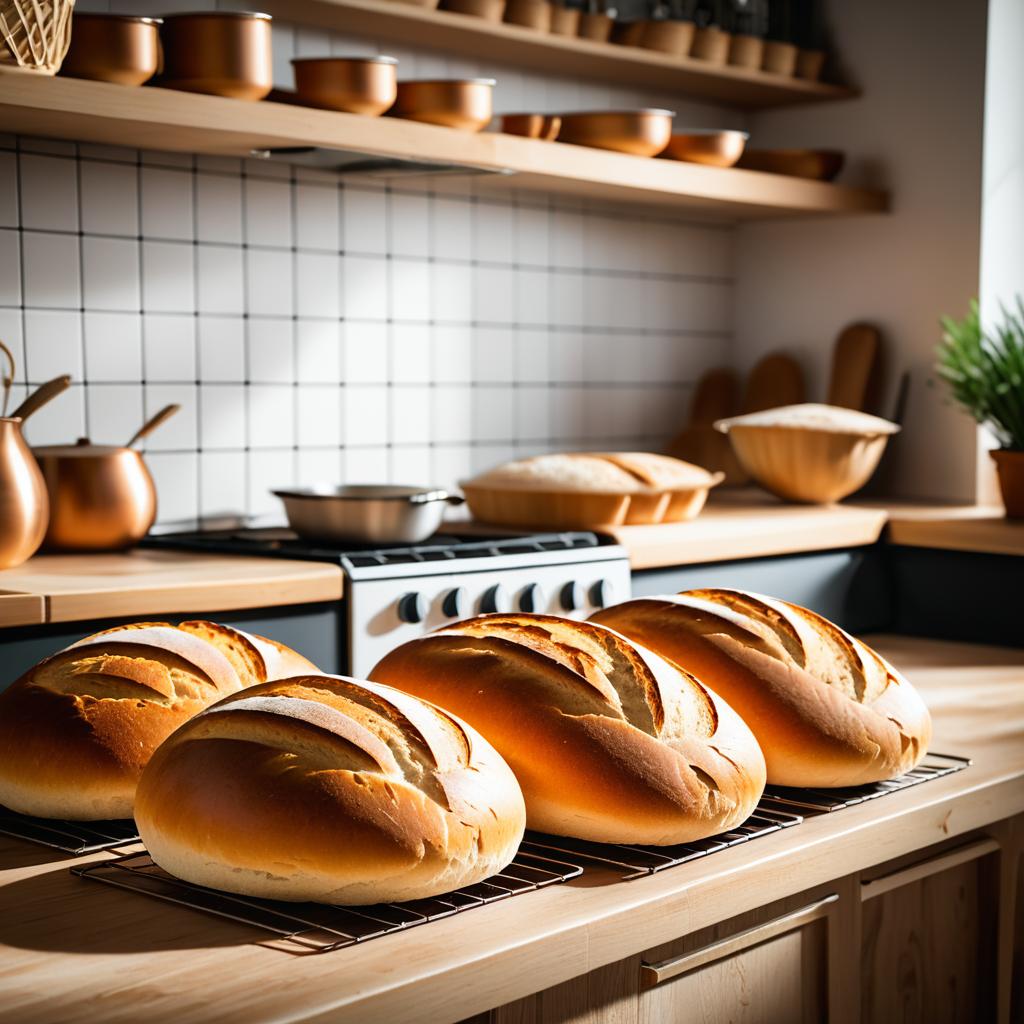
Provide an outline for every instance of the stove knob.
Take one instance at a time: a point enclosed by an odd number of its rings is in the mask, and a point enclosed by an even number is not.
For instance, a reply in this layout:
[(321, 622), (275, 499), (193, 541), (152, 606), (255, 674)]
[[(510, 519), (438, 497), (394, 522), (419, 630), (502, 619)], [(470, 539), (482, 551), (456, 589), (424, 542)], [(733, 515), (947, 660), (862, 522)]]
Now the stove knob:
[(500, 584), (496, 584), (487, 589), (482, 596), (480, 602), (480, 611), (485, 614), (492, 613), (508, 613), (511, 609), (511, 602), (504, 586)]
[(543, 610), (545, 603), (545, 596), (541, 587), (535, 583), (531, 583), (524, 587), (520, 593), (518, 599), (518, 606), (521, 611), (529, 613), (536, 613)]
[(589, 596), (591, 605), (597, 608), (604, 608), (609, 604), (612, 596), (612, 587), (609, 581), (605, 579), (599, 579), (593, 583), (589, 589)]
[(443, 600), (442, 607), (443, 612), (447, 617), (461, 619), (466, 617), (469, 611), (468, 606), (467, 596), (465, 588), (458, 587), (449, 591), (445, 596)]
[(428, 611), (428, 603), (422, 594), (418, 592), (408, 592), (399, 599), (397, 606), (397, 612), (400, 619), (407, 623), (421, 623), (425, 618)]
[(578, 582), (570, 581), (563, 586), (560, 592), (560, 604), (564, 611), (574, 611), (580, 608), (584, 601), (584, 597), (582, 588)]

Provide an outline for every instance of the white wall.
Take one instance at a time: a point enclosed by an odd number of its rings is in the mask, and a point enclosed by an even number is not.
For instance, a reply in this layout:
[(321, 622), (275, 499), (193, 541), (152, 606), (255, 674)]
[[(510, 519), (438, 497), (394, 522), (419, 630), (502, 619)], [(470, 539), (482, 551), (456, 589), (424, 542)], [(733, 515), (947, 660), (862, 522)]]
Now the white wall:
[[(1017, 296), (1024, 298), (1024, 59), (1024, 2), (1020, 0), (990, 0), (986, 84), (980, 301), (983, 321), (989, 323), (998, 318), (1001, 304), (1014, 310)], [(985, 432), (980, 432), (979, 497), (983, 500), (996, 498), (994, 473), (987, 452), (996, 442)]]
[[(986, 32), (985, 3), (959, 0), (831, 0), (826, 9), (848, 75), (864, 89), (862, 98), (847, 102), (769, 112), (751, 118), (752, 145), (830, 147), (846, 150), (849, 163), (840, 181), (888, 187), (894, 196), (891, 214), (842, 220), (750, 224), (739, 227), (737, 243), (736, 347), (745, 366), (774, 348), (795, 352), (810, 370), (811, 396), (823, 399), (833, 341), (844, 324), (863, 318), (882, 327), (889, 353), (889, 387), (882, 409), (890, 413), (896, 376), (905, 369), (912, 375), (906, 425), (876, 483), (886, 492), (915, 497), (973, 501), (975, 491), (976, 433), (970, 420), (947, 404), (940, 389), (929, 386), (941, 313), (962, 314), (978, 289), (982, 124)], [(1019, 44), (1007, 44), (1007, 60), (1019, 60)], [(1022, 0), (1003, 0), (1020, 14)], [(1012, 228), (1020, 239), (1020, 214)]]

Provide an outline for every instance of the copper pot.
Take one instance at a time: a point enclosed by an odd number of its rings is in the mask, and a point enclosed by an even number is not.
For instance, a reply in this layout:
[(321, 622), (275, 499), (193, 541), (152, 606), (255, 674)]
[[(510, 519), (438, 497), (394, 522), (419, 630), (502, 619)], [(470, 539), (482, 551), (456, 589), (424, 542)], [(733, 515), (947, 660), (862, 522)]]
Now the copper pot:
[(492, 119), (494, 79), (476, 78), (477, 79), (418, 80), (399, 82), (396, 101), (390, 112), (392, 116), (475, 132), (485, 128)]
[(42, 475), (23, 436), (22, 425), (25, 418), (47, 401), (70, 385), (70, 378), (61, 378), (46, 385), (10, 415), (6, 415), (9, 396), (15, 373), (15, 363), (11, 351), (0, 342), (0, 353), (10, 370), (0, 375), (3, 387), (3, 397), (0, 406), (0, 569), (19, 565), (32, 556), (41, 544), (46, 528), (49, 510), (48, 497)]
[(396, 74), (397, 60), (391, 56), (362, 57), (297, 58), (291, 61), (294, 70), (297, 95), (300, 102), (318, 107), (371, 116), (378, 116), (391, 107), (397, 95)]
[(677, 160), (719, 167), (732, 167), (740, 159), (749, 136), (745, 132), (733, 130), (689, 129), (687, 131), (673, 134), (662, 156)]
[(139, 86), (158, 72), (160, 63), (159, 25), (160, 19), (136, 16), (92, 13), (74, 13), (72, 20), (72, 34), (70, 46), (62, 64), (60, 73), (65, 76), (104, 81), (130, 86)]
[(165, 87), (252, 101), (264, 98), (272, 89), (271, 17), (266, 14), (219, 11), (169, 15), (164, 17), (160, 32), (164, 58), (164, 71), (159, 83)]
[(33, 450), (42, 473), (50, 503), (50, 519), (43, 543), (46, 549), (92, 551), (121, 549), (136, 543), (148, 532), (156, 517), (157, 501), (154, 483), (142, 456), (131, 446), (174, 414), (179, 407), (171, 404), (147, 422), (125, 447), (92, 444), (84, 437), (73, 445), (39, 447)]
[(635, 110), (609, 111), (563, 114), (558, 141), (579, 145), (616, 151), (641, 156), (654, 156), (663, 151), (670, 141), (674, 112), (660, 109), (639, 109)]

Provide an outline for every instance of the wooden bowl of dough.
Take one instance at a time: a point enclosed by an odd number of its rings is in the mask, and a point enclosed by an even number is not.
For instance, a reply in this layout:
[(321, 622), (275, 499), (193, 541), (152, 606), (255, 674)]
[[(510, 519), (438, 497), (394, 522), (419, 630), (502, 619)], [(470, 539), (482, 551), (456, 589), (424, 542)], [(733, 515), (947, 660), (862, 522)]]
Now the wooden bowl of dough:
[(891, 435), (899, 431), (899, 426), (883, 419), (862, 413), (830, 406), (804, 404), (773, 409), (718, 421), (714, 427), (726, 433), (741, 465), (761, 486), (785, 500), (816, 504), (826, 504), (842, 500), (865, 485), (876, 469)]

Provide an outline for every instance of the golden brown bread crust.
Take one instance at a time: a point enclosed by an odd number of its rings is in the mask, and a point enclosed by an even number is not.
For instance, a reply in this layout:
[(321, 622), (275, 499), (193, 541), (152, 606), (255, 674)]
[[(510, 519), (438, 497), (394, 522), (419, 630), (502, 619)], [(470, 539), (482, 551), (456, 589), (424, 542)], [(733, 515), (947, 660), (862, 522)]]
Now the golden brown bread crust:
[(522, 795), (511, 771), (485, 739), (446, 712), (387, 687), (336, 676), (305, 676), (264, 684), (228, 697), (191, 720), (161, 746), (144, 771), (137, 793), (136, 816), (142, 837), (155, 861), (173, 874), (198, 884), (274, 899), (363, 904), (433, 896), (483, 879), (505, 868), (516, 852), (526, 823)]
[(657, 651), (662, 657), (694, 673), (723, 696), (750, 725), (765, 754), (769, 782), (779, 785), (821, 787), (858, 785), (893, 777), (910, 770), (924, 755), (931, 737), (931, 717), (912, 685), (874, 651), (813, 611), (760, 595), (724, 589), (704, 589), (676, 595), (636, 599), (598, 612), (592, 618)]
[(139, 623), (117, 627), (89, 636), (40, 663), (0, 694), (0, 804), (19, 812), (44, 817), (90, 820), (131, 817), (137, 779), (156, 747), (182, 723), (222, 696), (267, 679), (269, 657), (276, 671), (285, 659), (269, 646), (266, 658), (253, 638), (224, 625), (191, 620), (176, 627), (167, 623)]
[(742, 823), (755, 806), (765, 782), (763, 759), (751, 732), (725, 703), (694, 679), (607, 629), (546, 615), (485, 615), (409, 642), (387, 655), (374, 669), (370, 677), (449, 708), (488, 738), (511, 766), (523, 788), (530, 828), (604, 842), (670, 844), (696, 840)]

